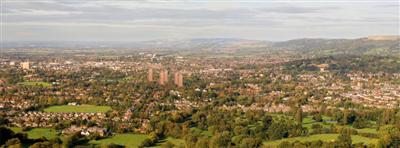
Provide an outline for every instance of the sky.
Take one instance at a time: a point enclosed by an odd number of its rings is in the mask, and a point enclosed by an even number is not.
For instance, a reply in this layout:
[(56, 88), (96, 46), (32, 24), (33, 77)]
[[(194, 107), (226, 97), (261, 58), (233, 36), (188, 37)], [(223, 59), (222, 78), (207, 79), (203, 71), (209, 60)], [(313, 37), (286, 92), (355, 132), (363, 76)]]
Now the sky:
[(1, 6), (1, 36), (3, 41), (139, 41), (163, 39), (217, 38), (237, 38), (261, 40), (278, 41), (299, 38), (357, 38), (372, 35), (399, 35), (400, 21), (399, 10), (400, 0), (394, 0), (257, 0), (238, 0), (234, 1), (222, 0), (186, 0), (182, 1), (176, 0), (75, 0), (0, 0)]

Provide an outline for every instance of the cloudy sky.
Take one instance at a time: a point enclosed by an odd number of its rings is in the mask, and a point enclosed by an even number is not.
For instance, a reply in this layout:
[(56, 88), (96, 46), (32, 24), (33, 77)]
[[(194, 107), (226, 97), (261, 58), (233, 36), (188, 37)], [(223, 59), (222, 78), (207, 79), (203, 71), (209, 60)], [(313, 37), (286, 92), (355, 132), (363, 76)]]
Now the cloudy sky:
[(277, 41), (298, 38), (354, 38), (372, 35), (394, 35), (399, 34), (399, 0), (327, 0), (320, 2), (323, 0), (239, 0), (235, 1), (221, 0), (174, 1), (162, 0), (140, 0), (136, 1), (124, 0), (1, 0), (2, 36), (4, 41), (136, 41), (160, 39), (207, 38), (239, 38)]

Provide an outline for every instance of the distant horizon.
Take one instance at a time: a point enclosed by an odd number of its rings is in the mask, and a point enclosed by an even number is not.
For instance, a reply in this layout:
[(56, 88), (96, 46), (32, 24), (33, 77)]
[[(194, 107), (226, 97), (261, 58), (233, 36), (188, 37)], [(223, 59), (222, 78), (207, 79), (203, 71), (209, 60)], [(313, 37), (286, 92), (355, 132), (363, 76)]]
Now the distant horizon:
[(1, 29), (3, 41), (85, 41), (90, 42), (119, 41), (128, 42), (170, 39), (211, 38), (235, 38), (270, 41), (282, 41), (303, 38), (354, 38), (378, 34), (400, 34), (399, 4), (397, 0), (344, 1), (319, 1), (311, 0), (289, 1), (269, 0), (247, 1), (195, 1), (178, 0), (174, 1), (150, 1), (100, 0), (79, 1), (59, 0), (43, 0), (39, 1), (1, 1)]
[(276, 42), (283, 42), (292, 40), (307, 39), (325, 39), (329, 40), (342, 39), (348, 39), (348, 40), (365, 38), (368, 37), (380, 36), (391, 37), (399, 37), (400, 39), (400, 34), (396, 35), (397, 34), (388, 34), (380, 35), (376, 34), (374, 35), (370, 35), (357, 37), (347, 38), (324, 37), (304, 37), (294, 38), (282, 40), (266, 40), (256, 39), (242, 38), (238, 38), (218, 37), (214, 37), (188, 38), (178, 38), (174, 39), (166, 38), (155, 39), (147, 40), (139, 40), (131, 41), (125, 40), (127, 41), (107, 40), (102, 41), (100, 40), (89, 40), (85, 41), (79, 40), (4, 40), (1, 42), (119, 42), (123, 43), (132, 42), (140, 42), (159, 41), (176, 41), (187, 40), (206, 39), (224, 39), (228, 40), (231, 39), (255, 41), (259, 41)]

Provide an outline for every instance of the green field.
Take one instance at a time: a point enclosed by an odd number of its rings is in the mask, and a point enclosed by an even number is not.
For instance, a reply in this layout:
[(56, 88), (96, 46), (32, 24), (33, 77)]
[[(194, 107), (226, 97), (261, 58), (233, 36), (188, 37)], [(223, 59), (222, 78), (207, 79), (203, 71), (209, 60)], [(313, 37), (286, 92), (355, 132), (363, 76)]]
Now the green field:
[[(336, 140), (339, 134), (316, 134), (318, 135), (313, 135), (305, 137), (301, 137), (287, 138), (279, 140), (271, 141), (267, 141), (262, 144), (270, 146), (276, 146), (280, 144), (280, 143), (284, 141), (293, 142), (297, 140), (301, 142), (310, 141), (314, 141), (321, 140), (327, 142)], [(362, 142), (365, 144), (372, 144), (370, 143), (376, 144), (378, 140), (379, 139), (376, 139), (368, 138), (356, 135), (351, 135), (353, 144)]]
[(336, 127), (344, 128), (344, 127), (352, 129), (357, 130), (357, 132), (362, 133), (367, 133), (378, 134), (378, 131), (376, 129), (372, 128), (368, 128), (358, 129), (348, 125), (344, 126), (339, 126), (339, 125)]
[[(28, 131), (23, 132), (23, 133), (27, 133), (28, 137), (28, 138), (32, 139), (36, 139), (44, 137), (47, 139), (51, 139), (57, 137), (58, 137), (59, 132), (56, 131), (56, 130), (48, 128), (34, 128)], [(15, 133), (22, 132), (22, 128), (14, 127), (9, 128), (15, 132)]]
[(53, 84), (46, 82), (42, 82), (36, 81), (38, 82), (32, 81), (33, 82), (26, 81), (28, 82), (19, 82), (18, 85), (31, 86), (36, 86), (51, 87), (52, 85)]
[(117, 134), (109, 138), (93, 141), (88, 142), (91, 144), (101, 145), (105, 145), (113, 143), (115, 144), (124, 145), (128, 147), (129, 148), (136, 148), (140, 145), (143, 140), (147, 138), (147, 135), (135, 134)]
[(161, 147), (161, 145), (167, 142), (167, 141), (173, 143), (175, 146), (182, 145), (184, 146), (185, 145), (185, 141), (181, 139), (171, 138), (173, 137), (169, 137), (165, 139), (158, 141), (160, 142), (155, 145), (157, 146), (153, 146), (153, 148), (157, 148)]
[[(357, 130), (360, 133), (370, 133), (377, 134), (378, 132), (376, 129), (372, 128), (368, 128), (358, 129), (354, 128), (350, 125), (344, 126), (338, 125), (334, 123), (329, 123), (317, 122), (314, 120), (313, 120), (311, 116), (308, 116), (303, 119), (303, 121), (302, 126), (308, 129), (308, 130), (312, 130), (312, 128), (311, 128), (313, 124), (319, 124), (323, 126), (325, 128), (330, 128), (331, 125), (335, 125), (335, 126), (343, 128), (344, 127)], [(332, 120), (328, 117), (323, 116), (323, 120), (325, 121)], [(375, 123), (373, 122), (370, 123), (373, 125), (375, 125)]]
[(378, 134), (378, 131), (376, 129), (370, 128), (365, 128), (361, 129), (355, 129), (360, 133), (369, 133)]
[[(148, 137), (147, 135), (137, 134), (117, 134), (113, 136), (108, 138), (97, 140), (93, 140), (89, 142), (89, 144), (100, 145), (105, 145), (113, 143), (115, 144), (124, 145), (128, 147), (129, 148), (135, 148), (139, 146), (143, 140), (147, 138)], [(53, 129), (49, 128), (34, 128), (30, 130), (22, 133), (27, 133), (29, 139), (36, 139), (44, 137), (47, 139), (52, 139), (58, 137), (59, 137), (59, 132)], [(177, 139), (170, 137), (167, 138), (162, 140), (161, 140), (156, 144), (155, 148), (160, 147), (164, 143), (168, 141), (176, 145), (184, 145), (185, 141), (181, 139)], [(22, 128), (16, 127), (10, 127), (10, 129), (14, 131), (16, 133), (20, 133), (22, 132)]]
[(80, 112), (87, 113), (102, 112), (106, 112), (112, 109), (108, 106), (104, 106), (86, 105), (81, 105), (77, 106), (69, 105), (62, 105), (60, 106), (52, 106), (45, 109), (43, 110), (46, 112), (58, 112), (56, 113), (65, 112)]

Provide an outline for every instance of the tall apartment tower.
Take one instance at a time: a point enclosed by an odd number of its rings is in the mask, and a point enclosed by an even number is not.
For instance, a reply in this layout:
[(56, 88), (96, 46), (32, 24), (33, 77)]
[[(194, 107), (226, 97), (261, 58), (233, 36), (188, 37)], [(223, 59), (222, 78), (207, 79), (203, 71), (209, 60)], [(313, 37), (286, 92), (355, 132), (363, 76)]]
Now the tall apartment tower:
[(168, 81), (168, 71), (166, 70), (162, 70), (160, 71), (160, 75), (159, 84), (161, 85), (165, 85)]
[(177, 85), (179, 87), (183, 87), (183, 77), (182, 73), (178, 72), (177, 71), (174, 75), (174, 81), (175, 85)]
[(148, 75), (147, 78), (148, 82), (152, 82), (153, 80), (153, 70), (151, 67), (148, 71)]
[(168, 81), (168, 71), (166, 70), (164, 70), (164, 82), (167, 83)]

